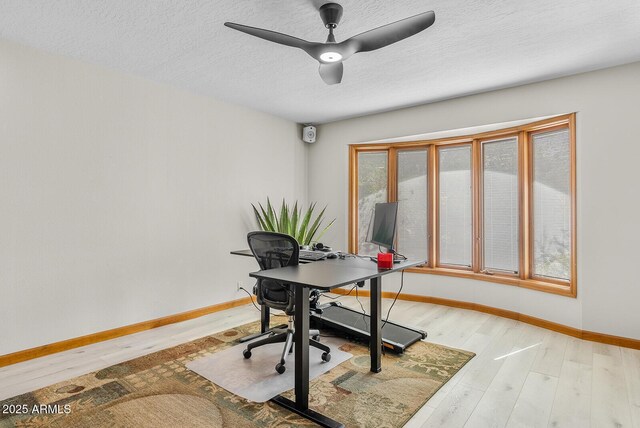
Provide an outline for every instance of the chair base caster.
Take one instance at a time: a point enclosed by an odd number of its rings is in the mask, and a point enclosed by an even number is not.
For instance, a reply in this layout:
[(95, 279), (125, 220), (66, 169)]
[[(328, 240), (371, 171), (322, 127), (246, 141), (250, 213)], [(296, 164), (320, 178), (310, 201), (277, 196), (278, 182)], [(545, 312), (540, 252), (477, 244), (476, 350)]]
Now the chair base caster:
[(328, 362), (331, 360), (331, 354), (326, 352), (324, 352), (321, 357), (323, 361)]
[(279, 374), (283, 374), (285, 372), (286, 368), (284, 364), (278, 363), (275, 368), (276, 370)]

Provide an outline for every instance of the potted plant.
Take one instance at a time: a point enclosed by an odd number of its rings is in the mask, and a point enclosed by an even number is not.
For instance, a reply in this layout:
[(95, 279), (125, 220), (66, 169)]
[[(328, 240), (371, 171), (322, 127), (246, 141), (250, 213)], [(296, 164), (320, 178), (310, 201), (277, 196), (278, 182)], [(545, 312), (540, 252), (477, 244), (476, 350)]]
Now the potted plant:
[(292, 207), (283, 200), (278, 214), (267, 197), (266, 209), (258, 202), (259, 210), (253, 203), (252, 205), (257, 222), (262, 230), (283, 233), (293, 236), (302, 248), (308, 248), (312, 242), (317, 242), (323, 235), (334, 223), (335, 219), (331, 220), (326, 227), (319, 231), (324, 218), (326, 206), (313, 218), (314, 211), (316, 207), (316, 203), (311, 203), (304, 213), (296, 200)]

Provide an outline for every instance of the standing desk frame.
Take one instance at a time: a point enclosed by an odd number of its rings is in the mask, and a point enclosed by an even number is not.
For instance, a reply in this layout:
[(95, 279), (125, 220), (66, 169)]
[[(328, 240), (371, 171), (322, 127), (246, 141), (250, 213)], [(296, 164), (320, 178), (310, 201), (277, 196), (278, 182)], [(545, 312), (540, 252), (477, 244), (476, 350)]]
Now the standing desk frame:
[(308, 404), (309, 386), (309, 309), (310, 311), (309, 294), (311, 288), (327, 291), (362, 281), (369, 280), (371, 293), (370, 304), (371, 327), (370, 354), (370, 370), (375, 373), (382, 371), (381, 360), (382, 337), (381, 330), (381, 294), (382, 276), (422, 264), (425, 261), (405, 261), (395, 264), (390, 270), (378, 270), (377, 265), (369, 260), (351, 257), (343, 260), (335, 259), (250, 273), (252, 278), (273, 280), (289, 284), (295, 289), (295, 319), (294, 323), (295, 363), (295, 402), (279, 395), (270, 400), (324, 427), (333, 428), (342, 428), (343, 424), (310, 409)]

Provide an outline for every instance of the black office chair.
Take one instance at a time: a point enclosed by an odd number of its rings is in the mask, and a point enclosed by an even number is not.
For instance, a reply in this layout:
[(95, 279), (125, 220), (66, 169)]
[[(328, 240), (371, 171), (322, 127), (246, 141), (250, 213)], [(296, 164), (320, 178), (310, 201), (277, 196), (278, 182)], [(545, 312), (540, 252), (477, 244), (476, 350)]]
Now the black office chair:
[[(288, 316), (288, 327), (284, 329), (274, 329), (268, 337), (249, 343), (243, 353), (245, 358), (250, 358), (252, 349), (271, 343), (285, 343), (280, 362), (276, 366), (276, 371), (280, 374), (285, 373), (285, 356), (292, 351), (292, 346), (294, 339), (294, 289), (288, 284), (270, 280), (258, 280), (254, 288), (258, 303), (270, 308), (284, 311)], [(293, 236), (273, 232), (257, 231), (247, 234), (248, 244), (261, 269), (265, 270), (294, 265), (298, 265), (299, 245)], [(310, 330), (310, 338), (309, 345), (324, 351), (322, 355), (322, 360), (328, 362), (331, 357), (329, 347), (319, 342), (319, 330)]]

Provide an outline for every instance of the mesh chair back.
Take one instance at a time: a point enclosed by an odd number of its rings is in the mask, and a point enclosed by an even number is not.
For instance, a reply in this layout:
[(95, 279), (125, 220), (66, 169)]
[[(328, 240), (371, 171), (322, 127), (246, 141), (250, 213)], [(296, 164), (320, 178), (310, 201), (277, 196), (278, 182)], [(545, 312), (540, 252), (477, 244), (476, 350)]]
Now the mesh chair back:
[[(250, 232), (247, 236), (249, 246), (261, 270), (265, 270), (294, 265), (298, 265), (299, 253), (299, 246), (296, 240), (292, 236), (280, 233), (261, 231)], [(285, 311), (288, 314), (292, 314), (294, 301), (292, 291), (289, 285), (275, 281), (269, 280), (259, 280), (256, 286), (256, 295), (259, 304), (264, 304), (271, 308)]]
[(249, 246), (261, 269), (264, 270), (298, 264), (299, 250), (299, 246), (296, 240), (292, 236), (274, 232), (259, 231), (255, 232), (250, 232), (247, 236)]

